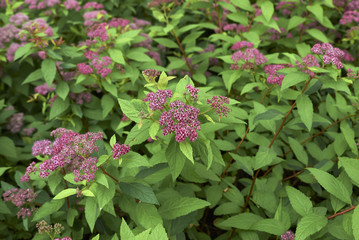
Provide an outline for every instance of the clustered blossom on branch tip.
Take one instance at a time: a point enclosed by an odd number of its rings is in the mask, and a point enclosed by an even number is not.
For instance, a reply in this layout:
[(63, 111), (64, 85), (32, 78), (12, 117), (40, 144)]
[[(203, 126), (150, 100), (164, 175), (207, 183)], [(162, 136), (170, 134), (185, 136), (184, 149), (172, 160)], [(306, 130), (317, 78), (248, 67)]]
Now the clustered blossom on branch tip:
[(118, 143), (115, 143), (113, 147), (113, 155), (112, 155), (114, 159), (117, 159), (124, 155), (130, 151), (130, 146), (125, 144), (122, 144), (122, 145)]
[[(188, 91), (188, 92), (193, 100), (196, 101), (197, 99), (197, 94), (199, 93), (199, 89), (194, 87), (190, 84), (186, 86), (186, 88)], [(186, 91), (185, 94), (187, 94)]]
[(294, 240), (295, 238), (295, 234), (290, 230), (287, 231), (287, 232), (281, 235), (281, 240)]
[(270, 64), (272, 65), (268, 65), (264, 66), (264, 69), (265, 73), (269, 74), (267, 80), (268, 83), (273, 84), (281, 85), (283, 80), (285, 76), (281, 74), (277, 73), (277, 71), (286, 67), (291, 67), (291, 65), (287, 64)]
[(343, 68), (341, 61), (345, 54), (343, 51), (338, 48), (334, 48), (331, 44), (327, 43), (324, 43), (320, 44), (315, 44), (311, 49), (312, 52), (316, 54), (323, 55), (323, 61), (325, 64), (329, 64), (331, 63), (333, 64), (339, 69)]
[(154, 69), (145, 69), (143, 72), (144, 77), (147, 78), (148, 81), (151, 82), (155, 81), (156, 77), (160, 76), (161, 74), (162, 73)]
[(34, 201), (37, 196), (37, 195), (33, 190), (29, 188), (25, 190), (16, 188), (9, 190), (2, 194), (5, 202), (10, 201), (17, 207), (21, 209), (16, 213), (18, 218), (22, 217), (23, 219), (32, 215), (32, 212), (36, 209), (32, 207), (33, 208), (22, 207)]
[(307, 68), (315, 66), (316, 67), (320, 67), (320, 66), (317, 59), (312, 55), (310, 54), (309, 53), (306, 57), (302, 58), (303, 63), (296, 62), (297, 68), (298, 66), (301, 70), (302, 69), (304, 68), (303, 72), (308, 74), (312, 77), (316, 76), (315, 75), (315, 73), (314, 73)]
[(216, 114), (220, 116), (220, 117), (223, 116), (227, 117), (227, 115), (230, 111), (229, 107), (228, 107), (223, 104), (229, 104), (229, 100), (227, 97), (221, 96), (214, 96), (210, 99), (207, 99), (207, 104), (211, 104), (211, 106), (210, 106), (212, 110), (215, 110)]
[[(251, 42), (241, 41), (236, 43), (232, 46), (232, 50), (234, 50), (239, 49), (239, 50), (233, 53), (231, 57), (231, 59), (235, 63), (231, 65), (231, 69), (234, 70), (238, 70), (239, 68), (238, 64), (241, 60), (245, 62), (241, 65), (241, 69), (250, 69), (254, 68), (254, 64), (259, 66), (259, 65), (263, 64), (267, 61), (266, 57), (255, 48), (251, 48), (254, 46)], [(254, 63), (250, 61), (253, 59)], [(247, 48), (245, 49), (241, 49), (245, 47)]]
[(162, 110), (164, 109), (164, 105), (167, 101), (167, 98), (171, 98), (173, 94), (171, 90), (167, 89), (165, 90), (157, 90), (157, 92), (156, 93), (152, 92), (148, 93), (146, 97), (146, 98), (143, 99), (144, 102), (149, 102), (149, 106), (151, 110), (155, 111), (156, 110)]

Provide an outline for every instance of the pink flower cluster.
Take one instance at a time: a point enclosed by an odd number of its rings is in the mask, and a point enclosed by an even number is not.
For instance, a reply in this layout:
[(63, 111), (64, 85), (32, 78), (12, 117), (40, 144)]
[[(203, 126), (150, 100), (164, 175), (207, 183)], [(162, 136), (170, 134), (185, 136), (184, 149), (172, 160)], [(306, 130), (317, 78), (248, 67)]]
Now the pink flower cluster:
[(24, 113), (20, 112), (22, 113), (17, 113), (13, 114), (9, 120), (9, 121), (7, 125), (7, 129), (11, 131), (12, 133), (16, 133), (20, 132), (21, 128), (23, 125), (23, 121)]
[(112, 59), (110, 57), (106, 56), (99, 58), (97, 53), (90, 51), (89, 51), (84, 55), (89, 59), (91, 59), (90, 64), (90, 65), (84, 64), (86, 63), (81, 63), (77, 64), (77, 67), (80, 73), (85, 75), (88, 74), (92, 74), (94, 69), (96, 69), (96, 73), (100, 75), (100, 76), (104, 78), (109, 74), (112, 72), (111, 67), (112, 63)]
[(321, 67), (320, 66), (317, 59), (312, 55), (308, 54), (306, 57), (302, 58), (303, 63), (299, 63), (297, 60), (297, 67), (301, 68), (299, 69), (304, 69), (302, 71), (308, 74), (312, 77), (314, 77), (315, 73), (314, 73), (307, 68), (309, 67), (313, 67), (313, 66), (317, 67)]
[(173, 93), (172, 92), (172, 91), (167, 89), (165, 90), (158, 90), (156, 93), (152, 92), (148, 93), (146, 97), (146, 98), (143, 99), (144, 102), (149, 102), (149, 106), (151, 110), (155, 111), (156, 110), (162, 110), (164, 109), (164, 105), (167, 101), (167, 98), (171, 98)]
[(358, 12), (355, 10), (348, 10), (350, 11), (345, 11), (343, 15), (342, 16), (342, 17), (339, 22), (340, 24), (345, 25), (345, 24), (354, 22), (357, 23), (359, 22), (359, 12)]
[(295, 238), (295, 234), (291, 231), (290, 230), (285, 233), (281, 235), (281, 240), (294, 240)]
[(143, 72), (143, 74), (147, 79), (149, 82), (155, 81), (155, 78), (161, 75), (161, 72), (158, 71), (154, 69), (145, 69)]
[(31, 189), (26, 189), (26, 190), (15, 188), (10, 190), (9, 190), (4, 193), (3, 196), (5, 202), (10, 201), (17, 207), (22, 209), (18, 210), (17, 216), (18, 218), (22, 217), (23, 219), (32, 215), (32, 212), (36, 209), (34, 208), (30, 208), (22, 207), (34, 201), (37, 196), (37, 194)]
[(349, 68), (347, 71), (347, 76), (351, 78), (355, 78), (355, 79), (359, 78), (359, 73), (356, 74), (353, 70)]
[(15, 38), (17, 38), (17, 34), (21, 31), (15, 25), (11, 24), (8, 24), (3, 27), (0, 28), (0, 33), (1, 31), (0, 38), (0, 47), (3, 48), (5, 43), (10, 42)]
[[(193, 86), (189, 84), (189, 85), (186, 86), (186, 88), (188, 91), (188, 92), (193, 100), (196, 101), (197, 99), (197, 94), (199, 93), (199, 89), (194, 87)], [(185, 94), (187, 94), (186, 92)]]
[(122, 145), (118, 143), (115, 143), (113, 147), (113, 155), (112, 155), (114, 159), (118, 159), (119, 158), (123, 155), (124, 155), (130, 151), (130, 146), (128, 145), (122, 144)]
[(45, 96), (47, 93), (55, 91), (56, 88), (53, 86), (49, 87), (47, 83), (44, 84), (36, 87), (35, 87), (34, 91), (36, 92), (34, 93), (39, 93), (41, 95)]
[(161, 5), (165, 5), (173, 2), (175, 6), (176, 5), (182, 5), (180, 4), (184, 1), (180, 0), (153, 0), (146, 6), (151, 7), (157, 7)]
[(60, 4), (60, 0), (46, 0), (42, 1), (34, 0), (25, 0), (25, 4), (26, 4), (30, 5), (27, 7), (30, 9), (44, 9), (48, 7), (52, 7), (56, 5)]
[(9, 20), (10, 22), (11, 23), (12, 23), (17, 26), (21, 26), (23, 23), (29, 19), (28, 16), (20, 12), (18, 13), (17, 13), (11, 16)]
[(81, 6), (79, 4), (76, 0), (66, 0), (64, 3), (65, 8), (69, 10), (71, 9), (75, 9), (75, 11), (77, 11), (81, 10)]
[(326, 64), (330, 64), (330, 63), (334, 64), (337, 68), (338, 69), (343, 68), (343, 66), (340, 60), (345, 56), (344, 52), (338, 48), (334, 48), (331, 44), (327, 43), (324, 43), (320, 44), (315, 44), (311, 49), (312, 52), (316, 54), (323, 55), (323, 62)]
[(85, 93), (83, 92), (76, 94), (72, 92), (71, 93), (70, 91), (69, 96), (72, 100), (76, 101), (76, 103), (80, 105), (84, 104), (84, 102), (89, 103), (91, 101), (92, 97), (91, 93)]
[(280, 1), (277, 5), (275, 9), (278, 10), (276, 11), (282, 10), (282, 14), (285, 15), (291, 15), (291, 11), (296, 8), (296, 4), (297, 3), (293, 2)]
[(273, 65), (268, 65), (264, 66), (264, 69), (265, 73), (269, 74), (268, 79), (267, 77), (267, 82), (271, 84), (276, 84), (281, 85), (282, 81), (283, 80), (285, 76), (277, 73), (277, 69), (278, 70), (285, 68), (286, 66), (281, 64), (277, 65), (275, 64), (271, 64)]
[(198, 120), (198, 115), (201, 111), (193, 106), (187, 105), (180, 101), (175, 101), (170, 104), (170, 110), (164, 111), (161, 115), (159, 122), (160, 126), (164, 126), (163, 129), (163, 137), (174, 132), (177, 136), (175, 138), (177, 142), (182, 142), (188, 137), (190, 141), (194, 141), (198, 138), (198, 134), (199, 133), (195, 132), (200, 130), (200, 123)]
[(241, 60), (245, 62), (241, 67), (242, 69), (246, 69), (253, 68), (254, 64), (250, 61), (254, 59), (254, 63), (259, 66), (259, 65), (264, 64), (267, 60), (263, 54), (259, 52), (257, 48), (252, 48), (253, 46), (250, 42), (240, 41), (242, 42), (238, 42), (232, 46), (232, 49), (240, 49), (246, 47), (246, 49), (244, 50), (239, 50), (233, 53), (231, 57), (231, 59), (236, 63), (231, 65), (231, 69), (238, 70), (239, 68), (238, 64)]
[[(94, 10), (96, 11), (91, 11), (84, 13), (83, 17), (84, 17), (85, 20), (84, 25), (85, 26), (90, 26), (97, 22), (96, 20), (98, 15), (105, 15), (108, 13), (104, 10)], [(103, 18), (102, 16), (101, 20)]]
[(122, 123), (123, 122), (130, 120), (124, 113), (123, 116), (121, 119)]
[(83, 9), (93, 8), (94, 9), (103, 9), (103, 5), (101, 3), (93, 2), (87, 2), (83, 7)]
[(41, 163), (38, 168), (34, 167), (34, 162), (27, 168), (25, 173), (21, 180), (25, 182), (29, 180), (29, 174), (38, 171), (40, 172), (39, 176), (45, 178), (49, 176), (51, 172), (55, 171), (58, 168), (65, 168), (65, 170), (74, 172), (76, 182), (84, 180), (90, 181), (94, 179), (97, 168), (96, 165), (97, 159), (89, 156), (95, 151), (98, 151), (98, 147), (94, 144), (98, 140), (102, 140), (103, 136), (102, 132), (95, 133), (89, 132), (84, 134), (80, 134), (63, 128), (59, 128), (51, 132), (51, 136), (57, 138), (52, 142), (48, 140), (35, 141), (35, 142), (32, 148), (32, 154), (35, 156), (42, 154), (48, 159)]
[(227, 115), (230, 111), (230, 109), (226, 106), (223, 104), (229, 104), (229, 100), (227, 97), (221, 96), (214, 96), (210, 99), (207, 99), (207, 104), (211, 104), (211, 109), (216, 111), (216, 114), (220, 115), (218, 116), (223, 116), (227, 117)]

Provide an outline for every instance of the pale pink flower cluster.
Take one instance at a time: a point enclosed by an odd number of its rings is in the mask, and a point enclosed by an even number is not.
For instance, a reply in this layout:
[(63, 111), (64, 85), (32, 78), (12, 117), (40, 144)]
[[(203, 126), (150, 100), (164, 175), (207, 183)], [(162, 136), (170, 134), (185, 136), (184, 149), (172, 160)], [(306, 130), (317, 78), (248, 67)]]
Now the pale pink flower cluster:
[(17, 207), (21, 209), (16, 213), (18, 218), (22, 217), (23, 219), (32, 215), (32, 212), (36, 209), (34, 208), (23, 207), (25, 204), (25, 206), (34, 201), (37, 196), (37, 195), (33, 190), (29, 188), (25, 190), (17, 188), (16, 188), (9, 190), (4, 193), (3, 196), (5, 202), (10, 201)]
[[(240, 41), (242, 42), (238, 42), (231, 47), (235, 49), (240, 49), (232, 54), (231, 59), (236, 63), (231, 65), (231, 69), (236, 70), (240, 69), (239, 68), (239, 64), (244, 61), (244, 62), (241, 66), (242, 69), (245, 69), (254, 68), (254, 64), (260, 66), (258, 65), (264, 64), (267, 60), (265, 56), (261, 53), (260, 53), (258, 49), (254, 48), (252, 48), (253, 46), (250, 42)], [(246, 47), (245, 51), (241, 48), (243, 48)]]
[(156, 110), (162, 110), (164, 109), (164, 105), (167, 101), (167, 98), (171, 98), (172, 96), (172, 91), (167, 89), (165, 90), (158, 90), (156, 93), (152, 92), (148, 93), (146, 97), (146, 98), (143, 99), (144, 102), (149, 102), (149, 106), (151, 110), (155, 111)]
[(122, 144), (122, 145), (118, 143), (115, 143), (113, 147), (113, 158), (116, 159), (120, 158), (123, 154), (124, 155), (130, 151), (130, 146), (128, 145)]
[(277, 73), (277, 71), (286, 67), (285, 65), (277, 64), (271, 64), (273, 65), (268, 65), (264, 66), (264, 70), (266, 74), (270, 74), (269, 75), (267, 79), (267, 82), (271, 84), (274, 84), (281, 85), (283, 80), (285, 76), (281, 74)]
[(299, 69), (304, 69), (302, 71), (308, 74), (312, 77), (314, 77), (315, 73), (314, 73), (307, 68), (309, 67), (313, 67), (313, 66), (317, 67), (321, 67), (320, 66), (317, 59), (312, 55), (308, 54), (306, 57), (302, 58), (303, 63), (302, 61), (300, 64), (297, 60), (297, 67), (301, 68)]
[(47, 85), (49, 84), (45, 83), (42, 85), (38, 85), (40, 86), (35, 87), (34, 91), (36, 92), (34, 93), (39, 93), (41, 95), (45, 96), (47, 93), (55, 91), (57, 89), (52, 85), (51, 87)]
[(21, 128), (23, 125), (23, 121), (24, 113), (20, 112), (21, 113), (16, 113), (11, 116), (9, 120), (7, 125), (7, 129), (11, 131), (12, 133), (16, 133), (20, 132)]
[(315, 44), (311, 49), (312, 52), (319, 55), (323, 55), (323, 61), (325, 64), (329, 64), (331, 63), (333, 64), (339, 69), (343, 68), (341, 61), (345, 54), (343, 51), (338, 48), (334, 48), (331, 44), (327, 43), (324, 43), (320, 44)]
[(207, 104), (211, 104), (212, 111), (213, 110), (215, 110), (216, 114), (220, 116), (224, 116), (227, 117), (227, 115), (230, 111), (229, 107), (224, 105), (225, 104), (229, 104), (229, 100), (227, 97), (221, 96), (214, 96), (210, 99), (207, 99)]

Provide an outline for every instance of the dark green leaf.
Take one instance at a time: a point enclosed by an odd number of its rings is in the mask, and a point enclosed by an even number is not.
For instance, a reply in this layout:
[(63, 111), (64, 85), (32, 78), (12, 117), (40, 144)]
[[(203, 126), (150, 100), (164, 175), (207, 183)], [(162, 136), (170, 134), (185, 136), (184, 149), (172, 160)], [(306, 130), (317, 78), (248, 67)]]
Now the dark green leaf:
[(135, 198), (140, 200), (145, 203), (155, 204), (159, 204), (157, 199), (151, 187), (138, 183), (130, 183), (120, 182), (120, 187), (123, 192), (124, 193)]
[(56, 64), (55, 60), (50, 59), (46, 59), (42, 62), (41, 67), (41, 71), (46, 83), (50, 86), (55, 78), (56, 72)]

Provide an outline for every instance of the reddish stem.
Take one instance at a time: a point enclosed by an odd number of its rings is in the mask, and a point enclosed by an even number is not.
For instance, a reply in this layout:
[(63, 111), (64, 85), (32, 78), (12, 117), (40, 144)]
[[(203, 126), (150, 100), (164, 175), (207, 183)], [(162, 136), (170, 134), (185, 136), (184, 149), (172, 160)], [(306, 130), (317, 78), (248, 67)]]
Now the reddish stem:
[(329, 220), (336, 217), (337, 216), (342, 215), (350, 211), (354, 210), (357, 206), (358, 205), (356, 205), (352, 206), (352, 207), (341, 212), (339, 212), (333, 215), (328, 217), (328, 221)]
[(106, 171), (104, 170), (102, 166), (98, 167), (102, 170), (102, 172), (111, 178), (118, 183), (119, 183), (121, 182)]
[(254, 187), (254, 185), (260, 171), (260, 170), (259, 168), (256, 172), (252, 182), (250, 190), (245, 202), (244, 207), (243, 207), (241, 212), (242, 212), (243, 214), (246, 209), (249, 203), (250, 198)]
[(216, 11), (218, 23), (220, 33), (223, 33), (222, 26), (221, 17), (220, 17), (218, 5), (216, 0), (214, 0), (214, 2), (216, 6)]
[(194, 73), (193, 74), (193, 69), (191, 65), (188, 60), (187, 56), (183, 48), (181, 43), (178, 38), (174, 30), (172, 29), (171, 31), (174, 37), (175, 38), (178, 45), (182, 54), (185, 59), (186, 64), (188, 67), (191, 74), (192, 77)]

